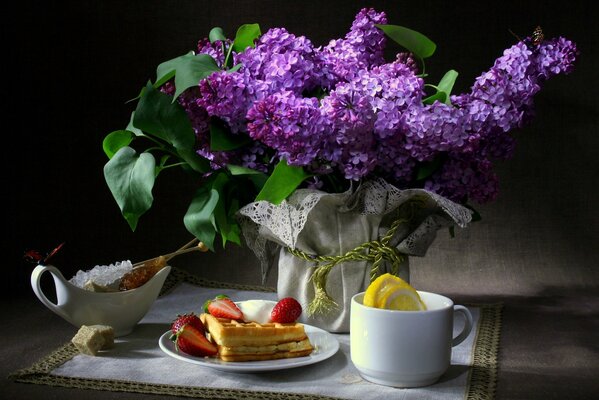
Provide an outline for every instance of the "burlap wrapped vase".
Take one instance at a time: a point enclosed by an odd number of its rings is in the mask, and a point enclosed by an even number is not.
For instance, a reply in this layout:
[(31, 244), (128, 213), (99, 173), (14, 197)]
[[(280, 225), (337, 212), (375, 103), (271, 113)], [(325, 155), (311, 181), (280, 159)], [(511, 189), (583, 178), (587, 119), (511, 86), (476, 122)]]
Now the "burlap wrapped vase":
[(277, 205), (262, 201), (249, 204), (238, 211), (244, 237), (261, 262), (263, 279), (267, 277), (273, 257), (278, 256), (278, 273), (277, 290), (279, 298), (291, 296), (297, 299), (304, 308), (302, 322), (333, 332), (349, 332), (350, 297), (366, 289), (371, 280), (388, 271), (409, 282), (409, 256), (424, 256), (436, 236), (437, 230), (454, 225), (465, 227), (471, 220), (471, 210), (434, 193), (421, 189), (400, 190), (381, 179), (366, 182), (343, 193), (333, 194), (311, 189), (299, 189), (286, 200)]

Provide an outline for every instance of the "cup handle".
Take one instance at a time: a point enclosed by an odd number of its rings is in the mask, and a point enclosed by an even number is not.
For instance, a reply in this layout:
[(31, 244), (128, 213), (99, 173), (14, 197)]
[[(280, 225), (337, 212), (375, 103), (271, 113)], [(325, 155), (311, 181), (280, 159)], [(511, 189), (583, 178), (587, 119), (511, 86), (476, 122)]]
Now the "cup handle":
[(454, 305), (454, 313), (459, 313), (463, 314), (465, 318), (465, 322), (464, 327), (460, 333), (452, 341), (452, 347), (456, 346), (465, 340), (469, 335), (472, 329), (473, 325), (473, 319), (471, 314), (469, 310), (465, 307), (461, 305)]
[(64, 280), (62, 275), (58, 269), (52, 266), (37, 265), (35, 269), (32, 271), (31, 278), (31, 285), (34, 292), (40, 301), (48, 308), (58, 315), (67, 320), (70, 320), (64, 312), (58, 305), (51, 302), (45, 295), (42, 290), (41, 285), (41, 276), (47, 271), (51, 273), (55, 281), (55, 285), (57, 285), (56, 279)]

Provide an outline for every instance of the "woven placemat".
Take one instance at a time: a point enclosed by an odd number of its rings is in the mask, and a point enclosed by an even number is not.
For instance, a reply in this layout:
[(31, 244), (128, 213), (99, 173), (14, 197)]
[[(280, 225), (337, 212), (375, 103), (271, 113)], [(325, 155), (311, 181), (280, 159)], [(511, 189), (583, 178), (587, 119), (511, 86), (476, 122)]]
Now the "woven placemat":
[[(287, 393), (201, 387), (196, 387), (115, 380), (69, 377), (50, 374), (52, 371), (78, 354), (78, 350), (70, 342), (60, 347), (29, 367), (12, 373), (8, 378), (17, 382), (86, 389), (156, 394), (211, 399), (240, 399), (273, 400), (277, 399), (292, 400), (311, 400), (340, 399), (334, 397), (295, 393)], [(497, 377), (497, 364), (503, 305), (499, 304), (468, 304), (480, 309), (480, 320), (477, 329), (473, 354), (473, 363), (470, 368), (465, 400), (494, 400)], [(179, 284), (183, 282), (207, 288), (219, 288), (268, 292), (274, 292), (275, 288), (259, 286), (235, 284), (206, 280), (192, 275), (181, 269), (173, 268), (162, 289), (161, 296), (170, 292)]]

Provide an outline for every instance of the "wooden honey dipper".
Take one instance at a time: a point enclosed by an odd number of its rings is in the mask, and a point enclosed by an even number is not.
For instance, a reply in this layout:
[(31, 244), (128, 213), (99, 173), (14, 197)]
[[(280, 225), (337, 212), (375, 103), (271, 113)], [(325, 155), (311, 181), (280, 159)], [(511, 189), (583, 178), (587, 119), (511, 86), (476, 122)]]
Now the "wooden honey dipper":
[(166, 266), (167, 262), (174, 257), (183, 254), (195, 251), (199, 251), (204, 252), (208, 251), (208, 247), (201, 241), (195, 244), (199, 240), (195, 238), (189, 242), (174, 252), (173, 252), (133, 264), (133, 270), (125, 274), (121, 279), (119, 286), (119, 290), (123, 291), (133, 289), (141, 286), (149, 280), (159, 271)]

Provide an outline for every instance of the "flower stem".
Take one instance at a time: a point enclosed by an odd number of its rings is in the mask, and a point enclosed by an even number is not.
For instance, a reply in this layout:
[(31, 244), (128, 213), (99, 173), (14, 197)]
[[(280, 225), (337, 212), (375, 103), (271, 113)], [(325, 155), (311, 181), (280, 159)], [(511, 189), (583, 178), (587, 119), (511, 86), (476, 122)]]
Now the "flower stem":
[(229, 58), (231, 54), (233, 46), (233, 43), (230, 43), (232, 44), (228, 47), (227, 54), (224, 61), (223, 65), (223, 69), (225, 70), (229, 68), (228, 67)]

